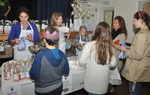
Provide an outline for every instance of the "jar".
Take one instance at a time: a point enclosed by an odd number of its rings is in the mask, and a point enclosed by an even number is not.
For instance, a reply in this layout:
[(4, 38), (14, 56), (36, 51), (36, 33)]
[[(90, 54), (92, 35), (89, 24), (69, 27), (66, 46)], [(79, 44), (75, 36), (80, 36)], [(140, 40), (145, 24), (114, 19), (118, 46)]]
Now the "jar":
[(25, 70), (24, 66), (21, 66), (20, 69), (20, 74), (19, 72), (20, 77), (19, 78), (20, 80), (25, 79)]
[(4, 67), (3, 71), (4, 73), (4, 80), (9, 80), (10, 78), (10, 69), (8, 67)]
[(14, 82), (18, 82), (20, 77), (20, 74), (19, 67), (15, 67), (15, 68), (13, 72), (13, 80)]
[(11, 21), (9, 20), (4, 20), (4, 34), (9, 34), (11, 30)]
[(40, 31), (40, 21), (38, 20), (34, 20), (35, 25), (36, 24), (38, 31), (39, 33)]
[(18, 22), (17, 20), (13, 20), (11, 24), (11, 26), (12, 26)]
[(0, 34), (3, 34), (3, 20), (0, 20)]
[(27, 79), (31, 79), (30, 78), (29, 72), (31, 68), (30, 64), (28, 64), (28, 65), (25, 69), (25, 76)]
[(10, 72), (11, 76), (13, 76), (13, 72), (15, 67), (15, 65), (14, 62), (10, 63)]
[(2, 41), (0, 41), (0, 54), (4, 54), (4, 42)]

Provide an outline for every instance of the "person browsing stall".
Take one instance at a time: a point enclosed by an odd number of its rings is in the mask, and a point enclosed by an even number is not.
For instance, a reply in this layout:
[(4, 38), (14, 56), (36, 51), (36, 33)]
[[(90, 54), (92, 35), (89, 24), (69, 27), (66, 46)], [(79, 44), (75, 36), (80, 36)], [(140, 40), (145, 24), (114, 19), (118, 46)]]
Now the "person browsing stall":
[(68, 61), (66, 56), (62, 51), (57, 48), (59, 36), (59, 33), (57, 29), (51, 27), (47, 27), (45, 30), (45, 32), (43, 34), (43, 40), (46, 46), (46, 48), (40, 52), (36, 54), (35, 58), (32, 65), (30, 72), (30, 78), (33, 80), (35, 80), (35, 94), (38, 95), (61, 95), (63, 86), (62, 81), (62, 75), (68, 75), (69, 73), (69, 66)]
[(139, 29), (139, 31), (135, 33), (135, 36), (133, 38), (130, 49), (125, 49), (127, 48), (122, 45), (120, 48), (120, 50), (125, 52), (126, 54), (126, 60), (124, 68), (122, 71), (122, 76), (126, 78), (129, 82), (129, 89), (130, 95), (142, 95), (142, 83), (140, 82), (150, 82), (150, 18), (148, 14), (146, 12), (142, 11), (138, 11), (134, 14), (133, 19), (133, 24), (136, 29)]
[[(111, 36), (112, 36), (113, 43), (115, 50), (115, 54), (117, 62), (117, 67), (113, 69), (110, 70), (115, 70), (117, 68), (120, 73), (123, 67), (123, 65), (124, 59), (119, 58), (120, 50), (120, 42), (125, 41), (127, 37), (127, 31), (125, 22), (124, 18), (120, 16), (116, 16), (114, 19), (113, 24), (113, 28), (111, 32)], [(119, 84), (114, 84), (116, 85), (112, 84), (112, 86), (109, 92), (107, 93), (110, 95), (114, 93), (116, 89), (117, 85), (121, 85)]]
[(29, 22), (29, 10), (25, 7), (20, 7), (18, 11), (19, 15), (19, 20), (21, 21), (12, 26), (10, 33), (8, 37), (8, 42), (11, 43), (15, 44), (14, 51), (14, 59), (29, 58), (31, 58), (32, 55), (28, 49), (29, 46), (33, 46), (35, 44), (32, 42), (36, 42), (40, 41), (39, 33), (38, 32), (37, 28), (35, 24), (31, 22)]
[(115, 67), (116, 65), (116, 60), (114, 50), (114, 46), (113, 48), (112, 42), (109, 25), (105, 22), (100, 22), (96, 27), (96, 28), (90, 42), (86, 43), (86, 45), (84, 45), (83, 50), (81, 56), (81, 57), (79, 60), (79, 65), (81, 66), (85, 66), (86, 64), (86, 69), (84, 81), (84, 88), (88, 93), (88, 95), (105, 95), (107, 91), (109, 82), (109, 79), (110, 67)]

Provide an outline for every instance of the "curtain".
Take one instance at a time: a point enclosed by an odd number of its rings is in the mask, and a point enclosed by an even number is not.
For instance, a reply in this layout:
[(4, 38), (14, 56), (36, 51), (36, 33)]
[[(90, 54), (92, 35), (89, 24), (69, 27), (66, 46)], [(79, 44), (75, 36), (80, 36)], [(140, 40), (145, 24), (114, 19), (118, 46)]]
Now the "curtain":
[(9, 0), (11, 6), (11, 10), (8, 15), (8, 19), (10, 20), (14, 20), (14, 19), (18, 20), (19, 19), (18, 16), (18, 9), (21, 7), (27, 7), (30, 11), (30, 19), (37, 19), (37, 0)]
[(18, 20), (19, 19), (18, 16), (18, 9), (21, 7), (27, 7), (30, 11), (30, 19), (33, 20), (39, 19), (40, 20), (49, 20), (51, 16), (54, 12), (58, 12), (62, 13), (63, 17), (63, 21), (64, 23), (66, 22), (66, 18), (68, 18), (68, 20), (70, 19), (71, 15), (70, 16), (72, 9), (72, 8), (70, 4), (73, 0), (9, 0), (11, 5), (11, 10), (9, 14), (8, 15), (8, 19), (11, 20), (16, 20), (14, 19)]
[(71, 12), (72, 9), (70, 3), (74, 0), (38, 0), (37, 11), (38, 9), (37, 14), (37, 19), (42, 20), (48, 20), (49, 21), (51, 17), (51, 16), (54, 12), (58, 12), (62, 13), (63, 18), (63, 22), (65, 23), (68, 17), (68, 19), (69, 19), (71, 15), (70, 16)]

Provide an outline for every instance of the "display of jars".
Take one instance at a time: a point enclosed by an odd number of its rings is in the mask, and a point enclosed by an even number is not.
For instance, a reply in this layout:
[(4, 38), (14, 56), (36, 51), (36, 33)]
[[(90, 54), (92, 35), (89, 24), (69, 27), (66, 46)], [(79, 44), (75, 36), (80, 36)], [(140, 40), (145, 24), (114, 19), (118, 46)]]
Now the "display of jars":
[(9, 34), (11, 30), (11, 21), (9, 20), (4, 20), (4, 25), (3, 23), (4, 30), (4, 34)]
[(11, 24), (11, 26), (12, 26), (18, 22), (17, 20), (13, 20)]
[(17, 82), (24, 79), (30, 79), (30, 77), (29, 72), (32, 64), (32, 60), (28, 59), (25, 58), (25, 59), (16, 60), (5, 62), (3, 66), (4, 70), (3, 68), (4, 80), (8, 80), (12, 79), (12, 81)]

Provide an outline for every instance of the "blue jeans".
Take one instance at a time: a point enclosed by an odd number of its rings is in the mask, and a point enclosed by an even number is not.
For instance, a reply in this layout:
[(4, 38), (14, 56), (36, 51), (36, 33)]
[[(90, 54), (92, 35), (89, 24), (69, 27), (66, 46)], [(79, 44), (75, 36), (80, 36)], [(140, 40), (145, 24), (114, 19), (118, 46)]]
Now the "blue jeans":
[(103, 94), (96, 94), (88, 93), (88, 95), (105, 95)]
[(138, 82), (136, 83), (134, 92), (131, 91), (132, 89), (133, 82), (130, 82), (129, 80), (129, 89), (130, 95), (142, 95), (142, 83)]

